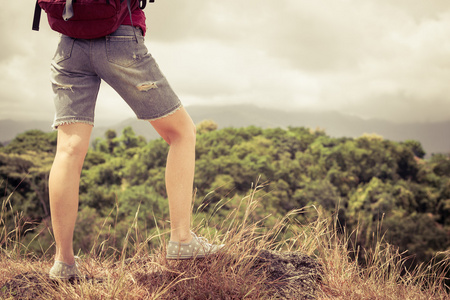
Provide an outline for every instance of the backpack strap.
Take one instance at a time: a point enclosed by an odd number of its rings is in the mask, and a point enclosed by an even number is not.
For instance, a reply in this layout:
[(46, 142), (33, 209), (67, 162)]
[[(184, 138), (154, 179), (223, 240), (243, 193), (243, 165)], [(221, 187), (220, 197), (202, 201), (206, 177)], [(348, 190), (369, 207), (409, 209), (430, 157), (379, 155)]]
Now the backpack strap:
[(32, 30), (39, 31), (39, 27), (41, 15), (41, 10), (42, 10), (38, 3), (38, 1), (36, 0), (36, 4), (34, 14), (32, 26)]
[[(32, 26), (32, 30), (39, 31), (40, 22), (42, 9), (41, 8), (38, 3), (38, 0), (36, 0), (36, 2), (33, 20)], [(67, 0), (66, 3), (64, 10), (63, 15), (64, 20), (69, 20), (74, 14), (73, 9), (72, 0)]]
[[(133, 24), (132, 16), (131, 5), (131, 0), (127, 0), (127, 6), (129, 14), (131, 25), (133, 29), (133, 32), (135, 37), (136, 43), (138, 43), (138, 39), (136, 34), (136, 30)], [(68, 1), (70, 0), (66, 0)]]
[(73, 0), (66, 0), (66, 4), (64, 8), (63, 14), (62, 16), (65, 21), (67, 21), (71, 19), (74, 15), (73, 6)]

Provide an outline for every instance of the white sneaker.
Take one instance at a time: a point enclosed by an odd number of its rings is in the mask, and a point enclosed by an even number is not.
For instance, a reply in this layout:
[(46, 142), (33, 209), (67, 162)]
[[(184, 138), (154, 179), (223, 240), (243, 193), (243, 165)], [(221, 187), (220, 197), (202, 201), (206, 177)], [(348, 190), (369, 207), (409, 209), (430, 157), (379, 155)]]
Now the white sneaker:
[(196, 258), (202, 258), (208, 255), (213, 254), (217, 252), (225, 246), (224, 244), (218, 245), (210, 244), (206, 238), (195, 235), (195, 233), (191, 232), (192, 238), (191, 243), (184, 243), (169, 241), (167, 248), (166, 258), (172, 260), (178, 260)]
[(49, 276), (50, 278), (55, 280), (57, 279), (62, 280), (79, 279), (83, 278), (80, 271), (79, 271), (76, 263), (73, 265), (69, 265), (63, 262), (59, 261), (55, 261), (54, 265), (52, 267), (49, 272)]

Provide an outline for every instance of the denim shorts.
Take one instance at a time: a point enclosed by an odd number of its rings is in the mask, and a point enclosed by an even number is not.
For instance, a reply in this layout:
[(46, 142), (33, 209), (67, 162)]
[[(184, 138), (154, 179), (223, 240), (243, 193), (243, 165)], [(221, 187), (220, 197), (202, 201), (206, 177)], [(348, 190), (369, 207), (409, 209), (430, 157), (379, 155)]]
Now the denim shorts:
[(112, 34), (102, 38), (89, 40), (77, 39), (62, 35), (51, 65), (51, 79), (53, 90), (55, 95), (54, 100), (56, 111), (53, 127), (55, 129), (60, 125), (80, 122), (94, 125), (95, 106), (100, 85), (102, 80), (111, 86), (127, 103), (135, 113), (138, 119), (152, 121), (170, 115), (181, 107), (181, 102), (172, 89), (145, 45), (141, 30), (128, 25), (122, 25)]

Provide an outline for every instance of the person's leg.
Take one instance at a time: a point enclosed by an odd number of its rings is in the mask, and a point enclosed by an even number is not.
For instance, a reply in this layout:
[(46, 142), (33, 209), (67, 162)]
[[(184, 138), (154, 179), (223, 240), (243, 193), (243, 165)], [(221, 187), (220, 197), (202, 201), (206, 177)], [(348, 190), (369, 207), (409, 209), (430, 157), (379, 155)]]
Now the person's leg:
[[(108, 38), (108, 42), (100, 47), (98, 53), (92, 59), (97, 73), (103, 80), (119, 93), (136, 114), (137, 118), (143, 120), (149, 120), (155, 129), (170, 146), (166, 167), (166, 187), (169, 203), (171, 226), (171, 243), (186, 244), (197, 239), (198, 246), (202, 248), (202, 253), (214, 253), (219, 248), (208, 243), (202, 238), (197, 237), (190, 231), (191, 221), (194, 173), (195, 167), (195, 126), (187, 112), (181, 106), (181, 102), (160, 70), (156, 62), (146, 47), (142, 33), (134, 30), (131, 26), (120, 26), (118, 30)], [(127, 35), (130, 39), (123, 39)], [(177, 257), (171, 253), (171, 257)], [(184, 253), (184, 257), (190, 256)]]
[(196, 136), (195, 125), (184, 108), (181, 108), (173, 114), (151, 122), (152, 125), (161, 136), (170, 146), (167, 159), (166, 172), (166, 187), (169, 203), (171, 226), (171, 241), (186, 243), (192, 240), (190, 230), (193, 190), (193, 184), (195, 165), (195, 148)]
[(73, 234), (77, 215), (80, 177), (82, 167), (88, 148), (90, 135), (92, 130), (92, 126), (84, 123), (75, 123), (58, 126), (58, 138), (56, 155), (51, 169), (49, 181), (49, 190), (51, 217), (54, 236), (56, 244), (56, 250), (55, 261), (60, 261), (70, 265), (74, 265), (73, 238)]

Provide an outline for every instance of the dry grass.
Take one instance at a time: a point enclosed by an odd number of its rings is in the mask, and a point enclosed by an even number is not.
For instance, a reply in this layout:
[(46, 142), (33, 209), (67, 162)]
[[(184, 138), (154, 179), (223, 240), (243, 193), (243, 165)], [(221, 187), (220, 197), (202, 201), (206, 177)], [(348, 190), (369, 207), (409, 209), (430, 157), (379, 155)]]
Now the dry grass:
[[(194, 230), (212, 241), (226, 243), (225, 250), (220, 254), (199, 260), (169, 261), (165, 260), (166, 231), (145, 238), (136, 237), (141, 243), (128, 243), (114, 256), (108, 256), (103, 253), (88, 253), (80, 258), (81, 271), (96, 279), (73, 284), (66, 282), (55, 283), (49, 280), (46, 274), (53, 262), (47, 258), (35, 256), (25, 251), (27, 245), (21, 245), (14, 229), (7, 231), (0, 226), (0, 240), (2, 244), (0, 257), (0, 298), (11, 299), (217, 299), (273, 299), (277, 297), (276, 288), (277, 282), (269, 282), (265, 272), (254, 264), (259, 251), (266, 249), (281, 251), (298, 251), (316, 258), (323, 266), (324, 274), (318, 286), (316, 299), (450, 299), (444, 285), (445, 274), (450, 266), (450, 253), (441, 253), (446, 259), (421, 266), (410, 272), (405, 271), (402, 256), (380, 238), (374, 249), (366, 254), (366, 267), (362, 268), (352, 258), (358, 250), (351, 247), (350, 234), (337, 234), (335, 218), (325, 217), (317, 210), (317, 218), (308, 224), (299, 224), (295, 217), (304, 210), (316, 210), (311, 208), (293, 211), (270, 228), (264, 228), (264, 219), (254, 218), (255, 209), (261, 205), (257, 187), (240, 201), (240, 206), (230, 212), (222, 224), (216, 224), (217, 231), (211, 229), (207, 220), (199, 220)], [(155, 239), (160, 245), (158, 249), (149, 249), (148, 245)], [(132, 240), (131, 235), (138, 234), (131, 224), (127, 240)], [(14, 226), (19, 227), (19, 218)]]
[(384, 242), (382, 238), (377, 241), (374, 248), (366, 251), (364, 257), (364, 268), (353, 259), (360, 250), (352, 248), (349, 236), (336, 235), (336, 230), (331, 229), (324, 233), (324, 237), (321, 242), (315, 245), (320, 252), (318, 256), (325, 269), (325, 274), (318, 299), (387, 299), (434, 299), (450, 299), (445, 282), (450, 266), (450, 251), (438, 255), (444, 258), (438, 262), (435, 260), (426, 265), (420, 265), (413, 270), (408, 271), (405, 267), (406, 258), (398, 252), (396, 248)]

